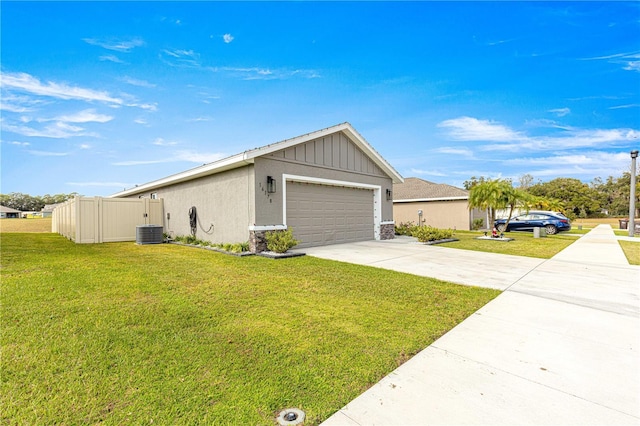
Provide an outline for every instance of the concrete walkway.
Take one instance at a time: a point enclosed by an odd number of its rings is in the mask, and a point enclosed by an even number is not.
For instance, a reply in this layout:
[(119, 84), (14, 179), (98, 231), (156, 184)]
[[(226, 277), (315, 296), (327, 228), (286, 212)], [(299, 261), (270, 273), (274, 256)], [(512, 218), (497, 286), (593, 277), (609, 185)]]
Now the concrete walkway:
[(473, 284), (506, 290), (502, 294), (372, 387), (323, 423), (327, 426), (340, 425), (511, 424), (640, 424), (640, 266), (629, 266), (609, 225), (600, 225), (550, 260), (544, 260), (471, 252), (417, 244), (405, 238), (390, 242), (368, 242), (303, 250), (310, 255), (381, 267), (444, 279), (464, 284)]

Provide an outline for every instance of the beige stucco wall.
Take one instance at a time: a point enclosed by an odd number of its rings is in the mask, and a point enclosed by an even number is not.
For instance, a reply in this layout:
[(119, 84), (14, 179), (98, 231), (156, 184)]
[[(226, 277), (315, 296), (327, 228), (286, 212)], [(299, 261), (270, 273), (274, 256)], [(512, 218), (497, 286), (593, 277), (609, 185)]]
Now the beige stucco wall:
[(198, 221), (197, 238), (216, 243), (227, 243), (244, 242), (248, 240), (249, 235), (248, 226), (254, 222), (253, 207), (255, 197), (254, 192), (253, 165), (248, 165), (243, 167), (149, 191), (148, 193), (132, 195), (147, 197), (152, 193), (156, 193), (158, 198), (164, 199), (164, 209), (165, 213), (163, 223), (164, 231), (174, 235), (191, 235), (189, 209), (194, 205), (197, 211)]
[(418, 225), (418, 209), (423, 211), (422, 219), (424, 224), (438, 228), (447, 229), (470, 230), (470, 214), (467, 200), (453, 200), (451, 201), (441, 201), (394, 203), (393, 207), (395, 224), (411, 222)]

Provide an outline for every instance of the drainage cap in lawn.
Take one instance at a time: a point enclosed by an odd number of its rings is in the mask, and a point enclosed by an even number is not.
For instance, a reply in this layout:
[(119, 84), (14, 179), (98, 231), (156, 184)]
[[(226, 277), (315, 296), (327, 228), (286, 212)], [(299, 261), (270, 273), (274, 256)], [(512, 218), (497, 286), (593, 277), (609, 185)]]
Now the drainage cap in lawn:
[(278, 423), (283, 426), (296, 425), (300, 424), (304, 421), (305, 413), (301, 410), (294, 408), (289, 408), (282, 411), (279, 415), (277, 419)]

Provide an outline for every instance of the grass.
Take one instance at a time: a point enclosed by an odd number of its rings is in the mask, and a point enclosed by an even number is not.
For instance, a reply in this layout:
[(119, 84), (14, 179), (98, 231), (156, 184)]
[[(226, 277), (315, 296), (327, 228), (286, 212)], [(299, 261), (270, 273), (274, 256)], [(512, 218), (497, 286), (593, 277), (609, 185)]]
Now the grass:
[(610, 225), (614, 229), (618, 229), (619, 225), (619, 220), (625, 218), (610, 217), (605, 218), (580, 218), (576, 219), (571, 222), (572, 227), (576, 227), (580, 225), (586, 228), (593, 228), (600, 224), (606, 224)]
[(56, 234), (2, 233), (1, 237), (2, 303), (0, 402), (0, 424), (31, 424), (273, 424), (279, 410), (297, 406), (307, 412), (307, 425), (320, 423), (373, 384), (499, 294), (496, 290), (468, 287), (381, 269), (305, 257), (276, 261), (255, 256), (242, 258), (175, 245), (138, 245), (131, 243), (77, 245)]
[(15, 218), (7, 219), (0, 219), (0, 232), (5, 233), (50, 233), (52, 228), (52, 218), (45, 218), (13, 219)]
[(469, 231), (455, 231), (454, 239), (456, 237), (459, 241), (440, 244), (440, 246), (462, 249), (512, 255), (547, 259), (552, 257), (571, 244), (576, 241), (576, 238), (569, 235), (559, 234), (542, 238), (533, 238), (533, 232), (510, 232), (503, 234), (509, 238), (513, 238), (513, 241), (505, 242), (492, 240), (478, 239), (476, 238), (485, 234), (483, 232)]
[(618, 241), (630, 264), (635, 265), (640, 265), (640, 243), (633, 241)]

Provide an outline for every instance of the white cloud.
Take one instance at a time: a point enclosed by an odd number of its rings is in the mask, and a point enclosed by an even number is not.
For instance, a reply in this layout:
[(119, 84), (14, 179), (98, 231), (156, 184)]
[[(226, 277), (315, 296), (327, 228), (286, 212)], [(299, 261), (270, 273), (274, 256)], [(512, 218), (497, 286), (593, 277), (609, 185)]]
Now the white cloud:
[(84, 149), (84, 150), (92, 148), (91, 147), (91, 145), (87, 144), (80, 144), (79, 147), (80, 149)]
[(615, 153), (596, 151), (587, 153), (562, 155), (540, 157), (536, 157), (509, 159), (504, 161), (505, 164), (520, 165), (577, 165), (581, 166), (609, 164), (615, 163), (620, 164), (628, 162), (629, 154), (625, 152)]
[(640, 72), (640, 61), (629, 61), (626, 66), (623, 67), (623, 69), (631, 71), (636, 71)]
[(452, 139), (464, 141), (482, 141), (509, 142), (522, 140), (523, 136), (519, 133), (512, 130), (506, 126), (487, 120), (481, 120), (470, 117), (458, 117), (460, 118), (451, 119), (443, 121), (436, 126), (449, 129), (449, 135)]
[(224, 34), (222, 37), (225, 43), (231, 43), (234, 39), (234, 38), (231, 34), (227, 33), (228, 34)]
[(121, 80), (128, 84), (141, 87), (151, 88), (155, 88), (157, 86), (144, 80), (141, 80), (130, 77), (126, 76), (121, 79)]
[(483, 120), (467, 117), (456, 118), (458, 119), (446, 120), (437, 125), (451, 130), (448, 135), (452, 140), (487, 142), (495, 142), (490, 144), (480, 145), (479, 149), (485, 151), (508, 151), (512, 152), (526, 150), (536, 151), (553, 149), (558, 150), (580, 148), (611, 146), (622, 143), (637, 140), (640, 136), (640, 131), (626, 128), (616, 129), (592, 129), (558, 128), (559, 133), (549, 136), (531, 136), (513, 130), (506, 126)]
[(447, 176), (446, 174), (436, 170), (426, 170), (416, 169), (412, 168), (410, 172), (418, 175), (437, 176)]
[(3, 122), (2, 125), (2, 130), (6, 132), (10, 132), (30, 137), (42, 137), (58, 139), (67, 138), (77, 136), (90, 136), (97, 137), (97, 134), (88, 132), (84, 132), (82, 128), (76, 126), (72, 126), (59, 122), (46, 126), (42, 129), (37, 129), (26, 126), (18, 126), (7, 124)]
[(11, 112), (19, 113), (32, 112), (36, 110), (33, 108), (15, 105), (8, 103), (4, 102), (0, 102), (0, 110)]
[(107, 61), (117, 63), (125, 63), (124, 61), (114, 55), (101, 55), (103, 56), (99, 56), (99, 60), (102, 61)]
[(128, 52), (137, 47), (144, 46), (145, 42), (141, 38), (136, 38), (125, 40), (111, 39), (107, 40), (103, 40), (92, 38), (85, 38), (82, 40), (89, 44), (99, 46), (109, 50), (112, 50), (122, 52)]
[(255, 67), (222, 67), (218, 68), (214, 67), (207, 68), (214, 72), (225, 72), (233, 76), (246, 80), (282, 80), (297, 77), (309, 79), (316, 78), (320, 78), (320, 74), (316, 70), (300, 69), (293, 70), (283, 69), (274, 69)]
[(134, 118), (134, 123), (143, 125), (147, 125), (148, 123), (148, 121), (146, 119), (142, 118), (136, 118), (135, 120)]
[(583, 58), (583, 60), (606, 60), (611, 63), (618, 64), (622, 64), (624, 70), (640, 72), (640, 61), (637, 59), (640, 59), (640, 50), (635, 52), (629, 52), (589, 58)]
[(145, 110), (152, 111), (157, 111), (157, 103), (145, 103), (141, 104), (137, 103), (129, 103), (125, 106), (133, 107), (137, 107)]
[(94, 109), (87, 109), (72, 115), (65, 115), (56, 117), (52, 119), (41, 119), (37, 121), (56, 121), (78, 123), (96, 122), (103, 123), (110, 121), (114, 118), (111, 116), (96, 113)]
[(29, 150), (28, 153), (29, 153), (36, 156), (56, 156), (54, 157), (67, 156), (68, 154), (69, 153), (53, 152), (43, 151), (33, 150)]
[(199, 54), (192, 50), (176, 49), (171, 50), (169, 49), (164, 49), (160, 57), (164, 62), (171, 66), (180, 67), (180, 66), (187, 67), (196, 67), (196, 68), (201, 66)]
[(108, 92), (95, 90), (72, 86), (64, 83), (49, 82), (43, 83), (38, 79), (26, 73), (2, 73), (2, 84), (3, 88), (8, 89), (21, 90), (36, 95), (68, 100), (75, 100), (94, 101), (120, 105), (123, 103), (122, 99), (111, 96)]
[(186, 121), (191, 122), (204, 122), (211, 121), (214, 119), (210, 117), (197, 117), (195, 118), (189, 119)]
[(202, 164), (210, 163), (226, 157), (226, 154), (216, 153), (202, 153), (191, 151), (177, 151), (170, 157), (162, 159), (150, 160), (129, 160), (112, 163), (112, 165), (119, 166), (130, 166), (145, 165), (166, 163), (173, 162), (182, 162), (180, 161)]
[(178, 151), (177, 156), (178, 160), (204, 164), (214, 162), (226, 157), (226, 155), (219, 153), (201, 153), (190, 151)]
[(434, 152), (453, 155), (466, 157), (468, 158), (473, 157), (473, 152), (469, 149), (454, 148), (448, 147), (444, 147), (440, 148), (437, 148), (433, 150)]
[(640, 107), (640, 104), (626, 104), (624, 105), (614, 106), (607, 108), (610, 109), (618, 109), (635, 108)]
[(177, 145), (177, 142), (173, 141), (166, 141), (162, 138), (156, 138), (152, 143), (153, 145), (162, 146), (172, 146)]
[(30, 144), (29, 142), (11, 141), (7, 142), (5, 142), (11, 145), (22, 146), (29, 146)]
[(570, 108), (564, 107), (566, 108), (560, 108), (548, 110), (548, 112), (556, 114), (559, 117), (563, 117), (567, 115), (571, 112)]

